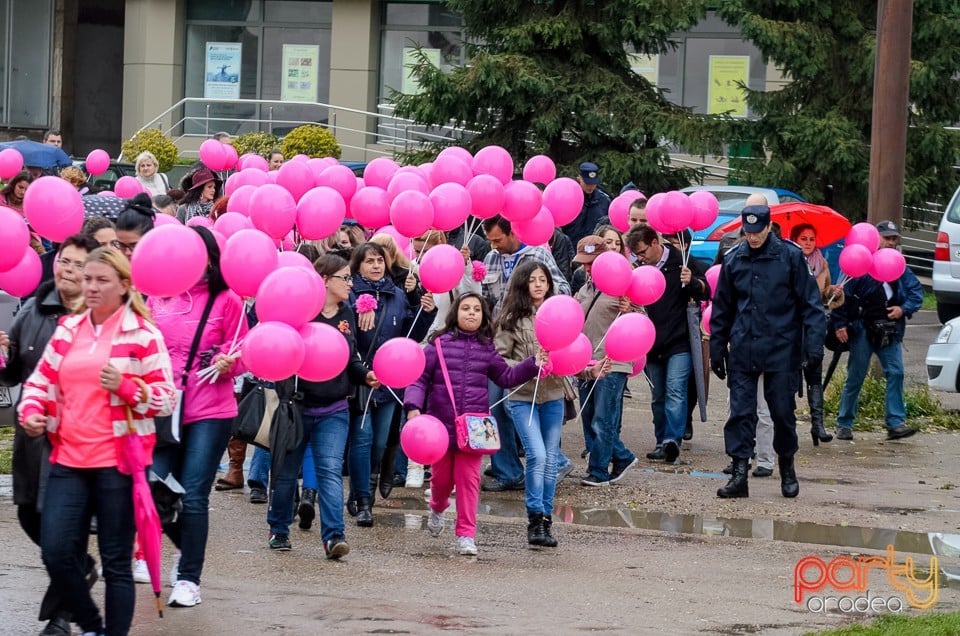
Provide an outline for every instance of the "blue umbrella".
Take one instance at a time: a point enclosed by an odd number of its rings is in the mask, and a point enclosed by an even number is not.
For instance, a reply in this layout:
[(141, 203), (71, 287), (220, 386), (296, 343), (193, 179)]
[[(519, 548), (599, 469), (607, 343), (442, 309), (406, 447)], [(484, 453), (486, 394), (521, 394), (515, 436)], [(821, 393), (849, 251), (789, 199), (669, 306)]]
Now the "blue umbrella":
[(4, 142), (0, 143), (0, 150), (11, 148), (15, 149), (23, 156), (24, 166), (40, 168), (64, 167), (72, 165), (72, 160), (61, 148), (28, 140), (18, 140), (20, 141)]

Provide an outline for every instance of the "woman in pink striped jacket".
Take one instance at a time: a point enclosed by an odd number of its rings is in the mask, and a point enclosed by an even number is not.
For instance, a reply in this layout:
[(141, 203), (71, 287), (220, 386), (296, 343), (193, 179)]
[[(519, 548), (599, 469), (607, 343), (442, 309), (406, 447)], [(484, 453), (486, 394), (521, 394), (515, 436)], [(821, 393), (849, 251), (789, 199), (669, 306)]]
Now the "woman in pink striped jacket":
[[(25, 381), (19, 409), (20, 423), (29, 435), (38, 436), (46, 432), (52, 443), (51, 470), (44, 499), (41, 538), (42, 557), (54, 587), (61, 589), (65, 606), (84, 633), (127, 635), (132, 621), (135, 597), (130, 558), (135, 530), (132, 497), (132, 477), (118, 471), (119, 440), (128, 430), (127, 414), (130, 410), (135, 431), (142, 437), (146, 464), (150, 464), (154, 442), (154, 416), (171, 414), (175, 398), (170, 359), (162, 337), (152, 322), (139, 294), (131, 288), (130, 265), (126, 258), (114, 248), (98, 248), (87, 257), (83, 271), (82, 289), (84, 302), (77, 314), (62, 318), (34, 373)], [(83, 566), (91, 515), (98, 516), (98, 542), (106, 588), (106, 612), (105, 622), (90, 595)]]

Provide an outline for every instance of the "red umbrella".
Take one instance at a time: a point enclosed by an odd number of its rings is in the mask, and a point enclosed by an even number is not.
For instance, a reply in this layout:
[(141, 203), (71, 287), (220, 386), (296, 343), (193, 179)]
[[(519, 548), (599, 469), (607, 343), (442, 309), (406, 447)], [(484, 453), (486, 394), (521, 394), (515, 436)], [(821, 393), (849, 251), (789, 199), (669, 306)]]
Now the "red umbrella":
[[(771, 216), (771, 222), (779, 224), (783, 238), (789, 238), (791, 229), (796, 226), (804, 223), (812, 225), (816, 231), (816, 246), (825, 247), (845, 237), (851, 226), (851, 222), (841, 214), (829, 207), (803, 202), (791, 202), (770, 206)], [(737, 217), (714, 231), (722, 234), (733, 231), (737, 231), (742, 227), (741, 218)]]
[[(131, 475), (133, 480), (133, 497), (134, 519), (138, 537), (138, 542), (146, 561), (156, 601), (159, 616), (163, 618), (162, 605), (160, 600), (161, 582), (161, 524), (145, 473), (145, 454), (142, 437), (138, 434), (133, 424), (132, 412), (128, 405), (126, 412), (128, 427), (127, 434), (119, 439), (118, 470), (122, 473)], [(145, 388), (140, 392), (145, 398), (149, 395)]]

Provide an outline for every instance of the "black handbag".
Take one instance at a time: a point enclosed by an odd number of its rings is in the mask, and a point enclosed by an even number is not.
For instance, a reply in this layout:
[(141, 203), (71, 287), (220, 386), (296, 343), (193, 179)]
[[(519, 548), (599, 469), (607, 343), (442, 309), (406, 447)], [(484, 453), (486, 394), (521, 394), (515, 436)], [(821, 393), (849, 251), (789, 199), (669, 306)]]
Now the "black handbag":
[(254, 445), (265, 450), (270, 450), (270, 437), (271, 423), (279, 404), (279, 398), (275, 389), (260, 381), (256, 381), (251, 388), (241, 400), (238, 406), (238, 414), (234, 421), (232, 436), (237, 439)]
[(831, 313), (827, 320), (827, 325), (824, 344), (825, 348), (834, 352), (841, 353), (849, 351), (849, 342), (841, 342), (837, 339), (836, 334), (837, 327), (833, 318), (833, 314)]
[[(161, 416), (154, 418), (157, 447), (175, 445), (180, 444), (184, 413), (183, 402), (185, 395), (184, 390), (177, 390), (177, 404), (172, 415), (168, 416)], [(181, 377), (182, 381), (181, 385), (186, 389), (190, 371), (197, 354), (204, 327), (210, 315), (216, 296), (209, 295), (195, 333)]]

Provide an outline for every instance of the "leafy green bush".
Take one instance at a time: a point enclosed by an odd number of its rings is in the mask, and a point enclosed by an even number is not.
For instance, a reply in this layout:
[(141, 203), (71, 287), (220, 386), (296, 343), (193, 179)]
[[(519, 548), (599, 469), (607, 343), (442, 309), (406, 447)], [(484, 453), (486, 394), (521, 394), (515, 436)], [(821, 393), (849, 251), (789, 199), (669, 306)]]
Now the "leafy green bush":
[[(924, 419), (935, 425), (947, 428), (956, 428), (956, 417), (944, 411), (939, 400), (924, 383), (906, 387), (904, 398), (908, 420)], [(876, 377), (868, 373), (861, 389), (855, 426), (859, 430), (871, 430), (877, 422), (883, 424), (886, 414), (885, 395), (886, 385), (884, 377)], [(825, 392), (824, 405), (825, 416), (837, 417), (846, 375), (845, 369), (838, 368)]]
[(268, 153), (275, 148), (279, 147), (280, 143), (279, 138), (269, 132), (260, 132), (246, 133), (235, 138), (231, 142), (237, 151), (239, 156), (248, 153), (253, 153), (266, 158)]
[(294, 129), (284, 137), (281, 150), (286, 160), (298, 154), (304, 154), (313, 158), (332, 157), (339, 159), (341, 155), (341, 149), (334, 135), (327, 129), (317, 125), (303, 125)]
[(148, 151), (155, 155), (159, 163), (158, 172), (168, 172), (178, 159), (179, 150), (174, 142), (157, 129), (150, 128), (139, 131), (131, 138), (122, 143), (122, 154), (126, 161), (134, 162), (141, 152)]

